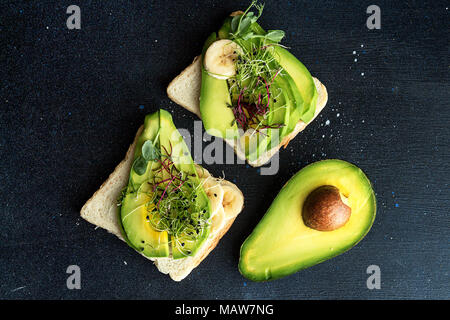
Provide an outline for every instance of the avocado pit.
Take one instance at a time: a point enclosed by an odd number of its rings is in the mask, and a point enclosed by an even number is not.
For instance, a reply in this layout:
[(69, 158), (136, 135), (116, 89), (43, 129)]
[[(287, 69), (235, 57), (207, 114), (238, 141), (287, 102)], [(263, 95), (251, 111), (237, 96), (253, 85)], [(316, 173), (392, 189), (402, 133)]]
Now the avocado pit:
[(351, 214), (351, 208), (343, 202), (343, 197), (338, 188), (330, 185), (325, 185), (313, 190), (306, 199), (303, 206), (302, 214), (305, 225), (313, 229), (320, 231), (333, 231), (345, 225), (349, 219)]

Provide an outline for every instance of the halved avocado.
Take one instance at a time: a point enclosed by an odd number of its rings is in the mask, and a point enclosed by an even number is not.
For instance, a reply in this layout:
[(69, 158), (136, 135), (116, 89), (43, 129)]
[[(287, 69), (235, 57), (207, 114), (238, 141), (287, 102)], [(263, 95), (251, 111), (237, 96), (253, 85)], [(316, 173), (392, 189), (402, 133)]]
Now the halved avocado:
[[(376, 210), (376, 200), (370, 182), (362, 170), (350, 163), (340, 160), (324, 160), (312, 164), (304, 168), (292, 177), (281, 190), (264, 216), (243, 244), (240, 252), (239, 269), (242, 275), (253, 281), (260, 281), (278, 279), (319, 263), (336, 256), (348, 250), (358, 243), (369, 231), (375, 218)], [(330, 214), (326, 211), (339, 203), (339, 209), (350, 207), (352, 213), (342, 226), (331, 231), (321, 231), (305, 225), (305, 211), (311, 207), (316, 208), (317, 202), (309, 206), (311, 196), (317, 190), (322, 191), (324, 186), (326, 190), (338, 190), (343, 200), (341, 204), (339, 199), (331, 203), (332, 193), (323, 198), (325, 202), (319, 204), (319, 212), (313, 212), (316, 216), (316, 222), (324, 224), (322, 213)], [(341, 211), (337, 210), (337, 214), (341, 216)]]

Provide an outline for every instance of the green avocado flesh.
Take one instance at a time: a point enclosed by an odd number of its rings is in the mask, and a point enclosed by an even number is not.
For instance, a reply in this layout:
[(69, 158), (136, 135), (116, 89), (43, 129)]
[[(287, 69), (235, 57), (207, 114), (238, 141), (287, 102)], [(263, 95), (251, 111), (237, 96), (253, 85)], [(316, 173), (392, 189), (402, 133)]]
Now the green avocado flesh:
[[(218, 32), (210, 35), (204, 45), (202, 54), (203, 58), (207, 50), (212, 43), (221, 39), (230, 39), (238, 43), (247, 53), (253, 46), (267, 51), (268, 65), (272, 70), (282, 69), (280, 73), (273, 79), (265, 79), (270, 85), (270, 99), (266, 99), (270, 110), (264, 118), (259, 118), (260, 124), (251, 127), (258, 131), (249, 138), (242, 137), (239, 129), (247, 130), (235, 118), (233, 110), (238, 103), (239, 89), (233, 86), (233, 77), (227, 80), (218, 79), (209, 74), (202, 62), (202, 79), (200, 99), (200, 111), (205, 130), (212, 135), (228, 139), (241, 139), (238, 144), (244, 152), (247, 159), (251, 161), (256, 160), (262, 154), (280, 144), (284, 137), (293, 132), (299, 121), (310, 122), (313, 118), (315, 113), (318, 94), (311, 74), (299, 60), (287, 50), (277, 44), (263, 38), (268, 33), (261, 28), (257, 22), (252, 23), (250, 28), (254, 34), (260, 36), (251, 39), (233, 38), (231, 31), (232, 17), (227, 17)], [(253, 104), (257, 101), (244, 101)], [(268, 96), (263, 92), (263, 97)], [(242, 85), (246, 87), (246, 81)]]
[[(227, 82), (227, 80), (218, 79), (208, 74), (202, 63), (202, 77), (200, 103), (200, 111), (204, 126), (208, 134), (227, 139), (232, 139), (238, 136), (237, 127), (234, 120), (234, 114), (230, 108), (231, 104), (231, 99)], [(202, 56), (203, 58), (207, 49), (216, 39), (216, 34), (212, 33), (205, 43), (205, 44)]]
[[(128, 244), (137, 251), (150, 258), (163, 257), (183, 258), (194, 254), (207, 238), (209, 234), (209, 228), (210, 202), (198, 178), (195, 166), (185, 142), (173, 123), (170, 113), (164, 110), (160, 110), (152, 114), (146, 116), (143, 130), (137, 141), (134, 157), (134, 162), (130, 172), (129, 182), (121, 198), (119, 216), (123, 235)], [(136, 163), (147, 156), (147, 163), (140, 169)], [(143, 147), (151, 142), (153, 148), (147, 149)]]
[[(318, 94), (312, 76), (306, 67), (292, 54), (287, 50), (280, 46), (273, 46), (274, 51), (273, 56), (284, 70), (289, 74), (294, 81), (296, 87), (300, 93), (303, 101), (303, 105), (300, 112), (301, 113), (300, 120), (307, 123), (313, 119), (315, 113)], [(252, 29), (258, 34), (265, 34), (265, 32), (258, 23), (252, 23)]]
[[(242, 275), (253, 281), (261, 281), (277, 279), (294, 273), (300, 270), (314, 265), (336, 256), (348, 250), (358, 243), (369, 231), (375, 218), (376, 210), (376, 199), (369, 180), (359, 168), (347, 162), (340, 160), (324, 160), (309, 165), (301, 170), (291, 178), (281, 190), (262, 219), (242, 245), (240, 253), (239, 268)], [(325, 185), (336, 186), (344, 196), (348, 198), (348, 204), (351, 209), (351, 216), (345, 225), (333, 231), (318, 231), (305, 226), (302, 216), (303, 205), (308, 195), (314, 190)]]

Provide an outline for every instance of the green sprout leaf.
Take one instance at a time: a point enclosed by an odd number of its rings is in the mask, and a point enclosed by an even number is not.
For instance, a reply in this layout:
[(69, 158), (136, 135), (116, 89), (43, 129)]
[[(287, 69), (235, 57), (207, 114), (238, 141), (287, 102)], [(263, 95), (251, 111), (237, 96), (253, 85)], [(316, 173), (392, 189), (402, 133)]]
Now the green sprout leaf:
[[(244, 37), (249, 31), (251, 25), (257, 21), (262, 14), (264, 5), (259, 5), (256, 0), (254, 0), (242, 15), (234, 16), (231, 22), (231, 32), (235, 38), (240, 37)], [(253, 7), (257, 9), (258, 13), (256, 16), (254, 12), (250, 11)], [(247, 37), (248, 39), (248, 34)]]
[(252, 22), (250, 17), (245, 17), (240, 23), (238, 29), (238, 33), (242, 35), (246, 35), (245, 34), (248, 30), (249, 29)]
[(160, 158), (160, 154), (159, 150), (155, 147), (151, 140), (146, 140), (142, 147), (142, 154), (143, 158), (147, 161), (154, 161), (159, 159)]
[(269, 30), (266, 35), (266, 39), (270, 41), (277, 42), (277, 43), (281, 41), (284, 37), (285, 36), (285, 32), (281, 30)]
[(142, 156), (140, 156), (134, 161), (133, 166), (133, 170), (140, 176), (144, 174), (147, 168), (147, 165), (148, 161)]
[(239, 24), (242, 16), (238, 15), (239, 16), (234, 16), (231, 22), (231, 29), (232, 33), (236, 33), (238, 30)]
[[(234, 16), (231, 22), (231, 33), (234, 39), (241, 39), (245, 41), (256, 38), (262, 38), (271, 42), (279, 43), (283, 39), (285, 35), (284, 31), (280, 30), (270, 30), (264, 35), (258, 35), (251, 31), (251, 25), (257, 22), (262, 14), (265, 5), (258, 4), (256, 0), (251, 2), (251, 5), (247, 9), (242, 15)], [(254, 12), (250, 11), (254, 7), (258, 12), (255, 16)]]
[(242, 37), (243, 40), (249, 40), (255, 37), (255, 34), (253, 32), (250, 32), (243, 34)]

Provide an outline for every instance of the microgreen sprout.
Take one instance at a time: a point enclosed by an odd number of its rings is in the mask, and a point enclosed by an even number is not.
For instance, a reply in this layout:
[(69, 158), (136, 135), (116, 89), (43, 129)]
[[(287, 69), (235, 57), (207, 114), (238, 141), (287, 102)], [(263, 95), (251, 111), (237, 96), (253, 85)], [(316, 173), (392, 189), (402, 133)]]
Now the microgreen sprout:
[(183, 254), (190, 255), (184, 248), (186, 244), (195, 241), (204, 234), (206, 228), (209, 224), (209, 212), (208, 208), (205, 204), (198, 200), (199, 190), (202, 186), (194, 179), (195, 175), (179, 170), (173, 161), (172, 154), (172, 145), (168, 149), (162, 146), (164, 152), (158, 160), (160, 166), (155, 172), (153, 179), (149, 182), (152, 187), (152, 192), (154, 196), (153, 206), (149, 206), (149, 221), (154, 229), (160, 231), (166, 231), (173, 239), (172, 244)]
[[(231, 22), (231, 30), (230, 34), (233, 41), (237, 43), (242, 49), (238, 54), (236, 62), (236, 75), (229, 80), (230, 93), (233, 98), (231, 107), (235, 117), (234, 121), (244, 130), (259, 128), (280, 128), (284, 124), (278, 124), (268, 123), (268, 114), (270, 110), (271, 97), (273, 102), (277, 101), (271, 86), (276, 77), (282, 74), (283, 70), (274, 57), (272, 47), (280, 44), (277, 43), (284, 37), (284, 32), (280, 30), (270, 30), (264, 34), (255, 34), (251, 27), (259, 19), (265, 6), (254, 0), (242, 15), (238, 15), (233, 18)], [(282, 93), (281, 88), (277, 88), (278, 95)], [(257, 13), (251, 11), (252, 7), (256, 9)]]
[[(172, 246), (177, 248), (180, 253), (187, 256), (191, 254), (191, 250), (185, 249), (188, 244), (196, 241), (199, 237), (203, 236), (210, 223), (208, 205), (198, 199), (202, 185), (196, 178), (196, 174), (183, 171), (178, 168), (174, 160), (172, 144), (167, 147), (158, 143), (159, 131), (154, 141), (148, 140), (144, 142), (141, 149), (142, 153), (133, 163), (132, 168), (139, 176), (147, 172), (151, 177), (140, 185), (137, 191), (130, 176), (129, 186), (123, 189), (118, 199), (118, 206), (121, 206), (128, 192), (137, 195), (144, 193), (150, 196), (146, 202), (127, 214), (122, 220), (126, 219), (132, 213), (145, 206), (148, 212), (147, 221), (155, 230), (168, 233)], [(152, 165), (147, 169), (149, 161)], [(142, 164), (138, 164), (141, 158)]]

